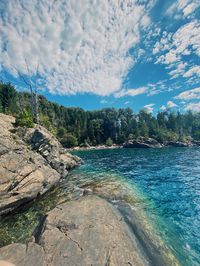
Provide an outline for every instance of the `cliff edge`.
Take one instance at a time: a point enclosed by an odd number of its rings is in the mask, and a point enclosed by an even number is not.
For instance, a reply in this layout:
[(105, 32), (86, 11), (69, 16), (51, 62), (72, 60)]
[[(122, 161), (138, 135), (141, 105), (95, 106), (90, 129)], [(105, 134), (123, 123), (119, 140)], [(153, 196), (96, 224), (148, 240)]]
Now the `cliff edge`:
[(68, 171), (82, 163), (81, 159), (68, 153), (61, 145), (55, 137), (42, 126), (38, 126), (34, 128), (15, 128), (14, 126), (15, 118), (11, 116), (0, 114), (0, 215), (6, 214), (14, 210), (28, 202), (43, 194), (53, 187), (61, 178), (67, 175)]

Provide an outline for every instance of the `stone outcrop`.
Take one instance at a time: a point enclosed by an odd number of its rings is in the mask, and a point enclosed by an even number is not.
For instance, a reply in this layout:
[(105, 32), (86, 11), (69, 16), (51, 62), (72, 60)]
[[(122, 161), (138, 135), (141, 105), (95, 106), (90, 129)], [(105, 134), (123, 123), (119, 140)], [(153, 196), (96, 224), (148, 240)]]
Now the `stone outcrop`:
[(192, 144), (195, 146), (200, 146), (200, 139), (199, 141), (197, 140), (192, 140)]
[(191, 142), (187, 142), (177, 141), (168, 141), (170, 142), (166, 142), (165, 145), (165, 146), (178, 147), (189, 147), (194, 146)]
[(72, 169), (78, 165), (82, 163), (81, 159), (78, 157), (67, 152), (67, 150), (63, 148), (59, 141), (51, 134), (48, 130), (41, 126), (40, 126), (35, 129), (31, 128), (27, 129), (23, 128), (21, 128), (17, 130), (17, 134), (22, 137), (22, 138), (25, 142), (31, 146), (32, 150), (36, 151), (47, 161), (49, 165), (59, 173), (62, 177), (67, 175), (68, 171)]
[(129, 265), (148, 265), (146, 258), (142, 256), (136, 242), (132, 236), (127, 226), (116, 209), (110, 205), (107, 201), (96, 196), (87, 196), (77, 200), (62, 204), (58, 206), (47, 214), (47, 217), (44, 225), (44, 229), (39, 238), (37, 238), (37, 244), (35, 241), (24, 244), (12, 244), (0, 249), (0, 259), (9, 261), (17, 266), (31, 266), (35, 265), (40, 266), (69, 265), (73, 266), (98, 265), (118, 265), (122, 266)]
[(163, 147), (163, 145), (159, 143), (159, 142), (152, 138), (137, 137), (139, 138), (131, 140), (127, 141), (129, 142), (124, 143), (123, 147), (126, 148), (159, 148)]
[(59, 143), (47, 130), (42, 127), (34, 129), (20, 129), (16, 130), (13, 126), (15, 120), (13, 117), (2, 114), (0, 114), (0, 215), (9, 213), (20, 206), (29, 201), (36, 198), (37, 196), (42, 195), (54, 186), (59, 181), (61, 177), (65, 176), (69, 170), (78, 165), (82, 162), (79, 158), (68, 153), (63, 149)]

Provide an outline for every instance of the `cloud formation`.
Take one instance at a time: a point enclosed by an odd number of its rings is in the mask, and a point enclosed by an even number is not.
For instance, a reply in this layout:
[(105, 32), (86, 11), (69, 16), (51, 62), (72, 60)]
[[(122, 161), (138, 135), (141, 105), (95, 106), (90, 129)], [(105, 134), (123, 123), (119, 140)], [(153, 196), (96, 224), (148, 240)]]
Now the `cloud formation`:
[(115, 97), (118, 98), (126, 96), (132, 96), (132, 97), (142, 94), (147, 93), (148, 89), (145, 87), (139, 87), (141, 88), (134, 89), (122, 90), (116, 93), (115, 92)]
[(187, 100), (200, 99), (200, 87), (198, 88), (197, 88), (185, 91), (174, 97), (175, 99), (182, 100)]
[(199, 7), (199, 1), (197, 0), (192, 0), (194, 1), (188, 0), (177, 0), (179, 1), (174, 1), (174, 2), (167, 11), (167, 14), (172, 16), (175, 15), (175, 18), (178, 19), (182, 17), (182, 18), (186, 18), (187, 17), (196, 11)]
[[(0, 33), (1, 37), (0, 44), (0, 66), (16, 76), (19, 70), (22, 74), (27, 74), (26, 60), (33, 76), (36, 74), (36, 69), (39, 62), (38, 72), (41, 78), (43, 78), (50, 92), (59, 94), (94, 93), (103, 96), (109, 95), (120, 90), (122, 85), (124, 76), (126, 75), (130, 67), (134, 65), (134, 59), (129, 54), (129, 50), (137, 45), (140, 40), (140, 30), (149, 25), (150, 20), (147, 14), (148, 6), (152, 1), (122, 0), (117, 1), (97, 0), (92, 1), (86, 0), (81, 1), (67, 0), (31, 0), (33, 1), (20, 0), (10, 1), (4, 0), (1, 2)], [(130, 90), (128, 94), (135, 93)]]
[(172, 101), (168, 101), (166, 105), (167, 106), (163, 105), (161, 106), (160, 109), (162, 111), (166, 111), (164, 110), (171, 109), (179, 106)]
[(200, 102), (196, 102), (198, 103), (191, 103), (187, 105), (186, 104), (185, 110), (189, 110), (195, 112), (200, 112)]
[[(172, 78), (176, 78), (182, 76), (187, 79), (191, 77), (200, 77), (200, 65), (194, 65), (194, 62), (190, 61), (193, 58), (200, 58), (200, 21), (196, 19), (190, 22), (183, 25), (174, 33), (164, 31), (161, 36), (160, 40), (156, 42), (153, 48), (153, 55), (156, 56), (156, 63), (165, 65), (167, 69), (170, 69), (169, 74)], [(191, 56), (189, 61), (188, 56)]]
[(152, 113), (154, 109), (154, 105), (156, 105), (152, 103), (152, 104), (145, 105), (144, 108), (146, 112), (151, 113)]
[(167, 108), (170, 109), (176, 107), (177, 107), (177, 103), (176, 105), (173, 101), (168, 101), (167, 104)]

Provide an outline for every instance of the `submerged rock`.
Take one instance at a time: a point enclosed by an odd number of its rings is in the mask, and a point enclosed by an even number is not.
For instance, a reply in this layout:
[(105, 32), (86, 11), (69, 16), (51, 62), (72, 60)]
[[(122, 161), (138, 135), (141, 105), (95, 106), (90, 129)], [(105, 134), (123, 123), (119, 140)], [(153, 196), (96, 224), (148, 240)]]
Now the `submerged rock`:
[(138, 137), (137, 139), (129, 140), (128, 142), (124, 143), (123, 147), (126, 148), (159, 148), (163, 147), (163, 145), (157, 141), (155, 139), (151, 138)]
[(136, 242), (122, 218), (116, 209), (105, 200), (95, 196), (87, 196), (78, 200), (69, 202), (58, 206), (48, 213), (43, 231), (37, 243), (19, 244), (12, 244), (0, 249), (0, 259), (6, 260), (18, 266), (35, 265), (71, 265), (75, 266), (86, 265), (148, 265), (148, 261), (142, 255), (138, 247)]
[(17, 130), (12, 126), (15, 121), (13, 117), (2, 114), (0, 114), (0, 215), (8, 213), (38, 196), (43, 194), (53, 187), (59, 180), (67, 174), (69, 170), (82, 163), (81, 159), (66, 152), (59, 143), (47, 130), (42, 127), (34, 129), (25, 129), (20, 128)]

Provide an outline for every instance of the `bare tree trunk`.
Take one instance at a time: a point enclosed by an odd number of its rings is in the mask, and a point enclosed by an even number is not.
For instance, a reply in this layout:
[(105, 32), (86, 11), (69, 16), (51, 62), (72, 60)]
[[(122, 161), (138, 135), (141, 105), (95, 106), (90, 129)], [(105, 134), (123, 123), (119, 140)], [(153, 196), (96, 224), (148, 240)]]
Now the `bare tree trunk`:
[(31, 96), (31, 105), (32, 115), (37, 125), (38, 124), (40, 123), (39, 114), (39, 109), (38, 96), (37, 91), (38, 93), (38, 86), (37, 82), (38, 76), (38, 70), (39, 64), (37, 67), (36, 73), (36, 77), (34, 83), (33, 82), (31, 78), (31, 74), (27, 61), (25, 60), (27, 72), (28, 74), (28, 80), (25, 78), (23, 74), (21, 74), (18, 70), (18, 73), (21, 78), (28, 87), (29, 87)]
[(38, 95), (39, 94), (35, 93), (35, 115), (36, 123), (39, 124), (40, 124), (39, 113), (39, 106), (38, 99)]
[(35, 87), (35, 114), (36, 122), (39, 126), (40, 121), (39, 116), (39, 109), (38, 94), (38, 71), (39, 65), (38, 63), (36, 72)]

